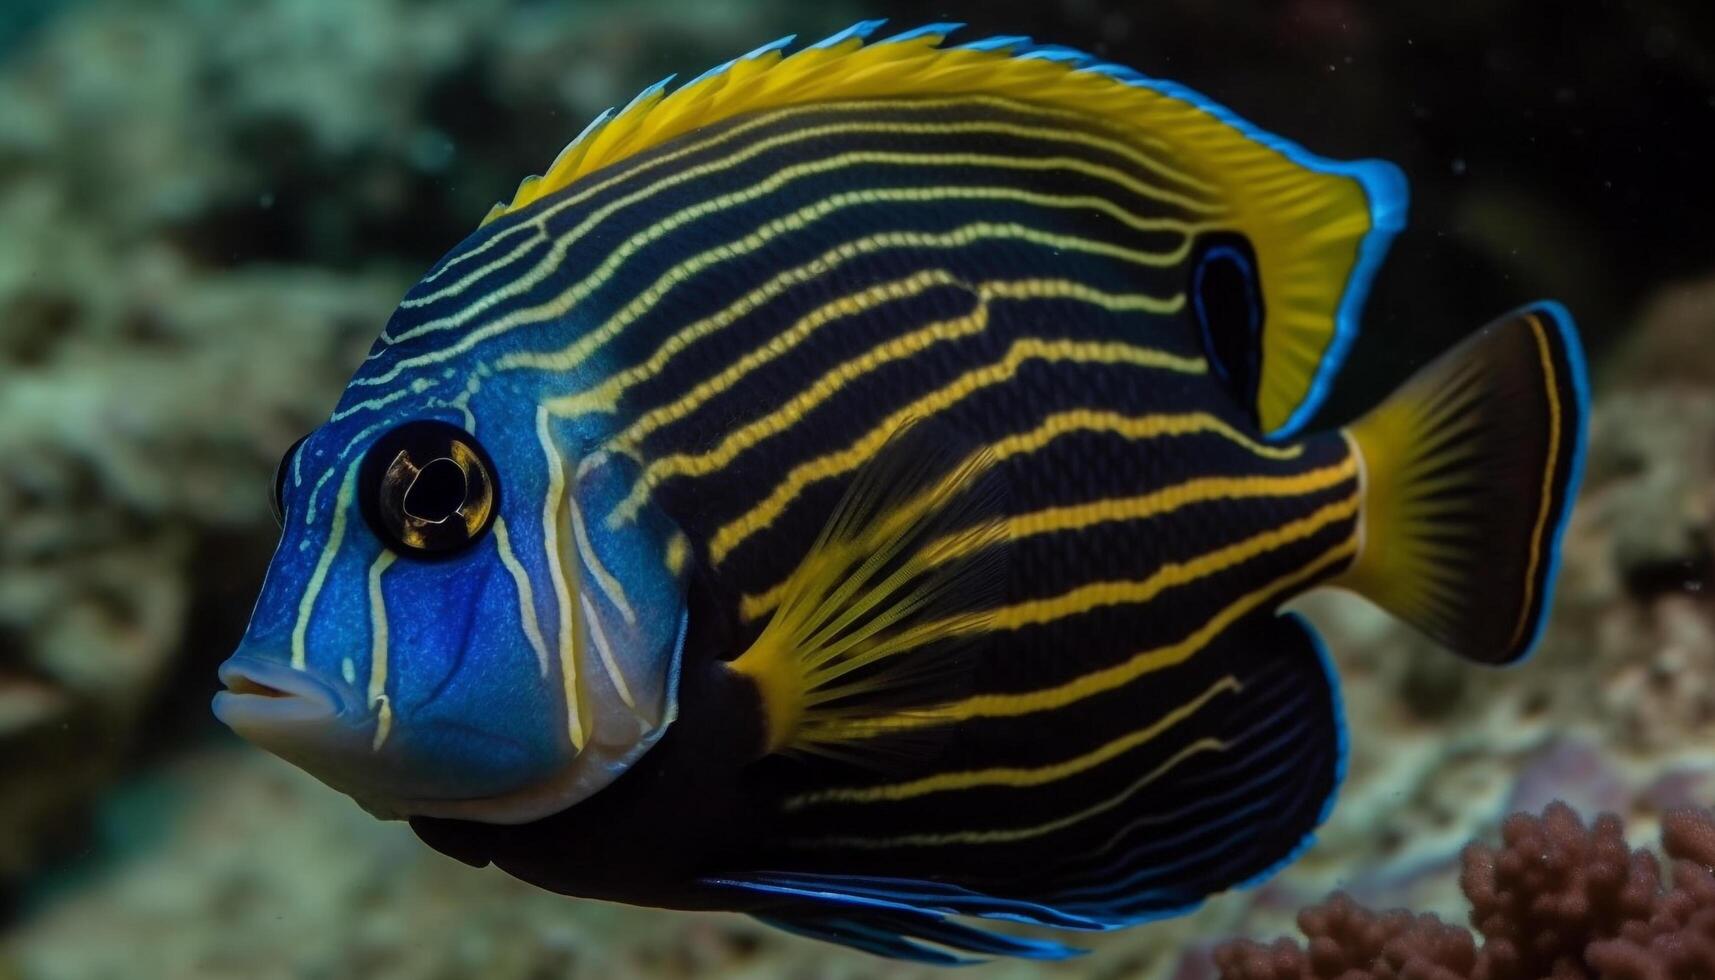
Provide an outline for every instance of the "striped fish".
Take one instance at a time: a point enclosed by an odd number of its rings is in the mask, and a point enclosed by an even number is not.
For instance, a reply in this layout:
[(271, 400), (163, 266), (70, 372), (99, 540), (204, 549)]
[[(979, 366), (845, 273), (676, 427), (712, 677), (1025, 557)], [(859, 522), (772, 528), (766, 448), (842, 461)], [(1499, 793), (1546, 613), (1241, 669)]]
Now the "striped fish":
[(878, 41), (869, 22), (789, 54), (783, 38), (670, 91), (663, 82), (596, 122), (409, 291), (326, 423), (286, 453), (275, 484), (284, 533), (244, 643), (223, 668), (214, 710), (228, 725), (452, 855), (573, 895), (668, 907), (745, 911), (787, 930), (893, 957), (952, 964), (972, 954), (1056, 958), (1072, 948), (982, 928), (983, 919), (1102, 930), (1185, 912), (1210, 894), (1261, 880), (1300, 853), (1331, 806), (1347, 757), (1335, 676), (1311, 625), (1279, 607), (1318, 586), (1357, 590), (1468, 660), (1498, 665), (1525, 657), (1541, 633), (1583, 452), (1587, 397), (1579, 343), (1564, 309), (1538, 302), (1485, 326), (1347, 429), (1308, 429), (1354, 337), (1367, 285), (1407, 210), (1404, 180), (1388, 163), (1324, 160), (1185, 89), (1076, 52), (1005, 37), (951, 46), (941, 24)]

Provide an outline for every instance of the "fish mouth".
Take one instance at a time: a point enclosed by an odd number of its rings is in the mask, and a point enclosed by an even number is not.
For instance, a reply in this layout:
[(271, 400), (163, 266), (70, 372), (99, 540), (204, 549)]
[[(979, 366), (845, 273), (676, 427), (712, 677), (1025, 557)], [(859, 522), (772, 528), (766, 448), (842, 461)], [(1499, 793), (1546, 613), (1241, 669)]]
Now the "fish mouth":
[(334, 687), (305, 672), (274, 662), (249, 658), (232, 658), (220, 666), (218, 676), (225, 689), (216, 694), (212, 708), (221, 721), (240, 733), (328, 723), (344, 714), (346, 701)]

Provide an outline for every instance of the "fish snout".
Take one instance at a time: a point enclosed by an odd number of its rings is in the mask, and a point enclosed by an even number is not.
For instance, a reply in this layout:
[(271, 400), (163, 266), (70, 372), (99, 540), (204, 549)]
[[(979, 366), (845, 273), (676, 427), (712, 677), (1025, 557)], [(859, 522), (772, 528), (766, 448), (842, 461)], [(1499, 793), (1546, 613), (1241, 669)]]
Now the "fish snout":
[(244, 737), (266, 743), (273, 736), (304, 733), (346, 721), (360, 704), (355, 691), (348, 690), (345, 685), (273, 660), (239, 653), (222, 664), (217, 673), (224, 689), (216, 694), (212, 706), (217, 718)]

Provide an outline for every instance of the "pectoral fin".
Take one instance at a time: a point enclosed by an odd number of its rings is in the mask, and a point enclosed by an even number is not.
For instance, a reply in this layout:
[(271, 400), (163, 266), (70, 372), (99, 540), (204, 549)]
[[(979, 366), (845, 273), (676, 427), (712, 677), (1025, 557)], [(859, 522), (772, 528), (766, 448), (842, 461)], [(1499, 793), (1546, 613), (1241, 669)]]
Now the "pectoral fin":
[(901, 749), (898, 730), (911, 728), (915, 740), (933, 736), (933, 727), (899, 724), (954, 698), (964, 685), (966, 643), (981, 633), (1006, 590), (1004, 484), (995, 460), (938, 423), (918, 422), (901, 429), (856, 475), (819, 537), (788, 582), (781, 602), (759, 638), (731, 667), (755, 682), (765, 708), (768, 752), (807, 752), (858, 759)]

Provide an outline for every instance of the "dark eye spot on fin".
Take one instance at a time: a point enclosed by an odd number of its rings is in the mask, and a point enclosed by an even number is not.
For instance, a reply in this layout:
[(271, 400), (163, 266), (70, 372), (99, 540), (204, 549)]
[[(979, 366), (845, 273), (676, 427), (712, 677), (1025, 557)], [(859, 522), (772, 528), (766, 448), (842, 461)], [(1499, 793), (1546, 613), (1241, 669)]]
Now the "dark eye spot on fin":
[(1189, 267), (1188, 291), (1191, 313), (1214, 375), (1225, 383), (1253, 421), (1257, 418), (1257, 399), (1261, 377), (1262, 341), (1266, 316), (1256, 255), (1248, 240), (1241, 234), (1226, 232), (1209, 234), (1198, 240)]

